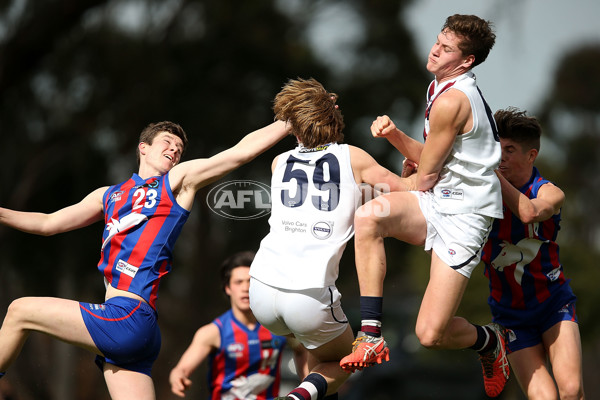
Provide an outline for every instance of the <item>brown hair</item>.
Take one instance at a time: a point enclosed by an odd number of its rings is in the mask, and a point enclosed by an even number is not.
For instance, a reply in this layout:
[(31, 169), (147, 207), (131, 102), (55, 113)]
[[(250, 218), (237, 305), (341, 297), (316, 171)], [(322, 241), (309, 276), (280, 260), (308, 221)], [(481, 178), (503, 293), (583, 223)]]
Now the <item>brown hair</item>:
[(344, 137), (343, 132), (344, 125), (343, 116), (336, 103), (337, 94), (329, 92), (319, 82), (312, 78), (306, 80), (299, 78), (294, 80), (289, 80), (275, 98), (273, 107), (276, 119), (287, 121), (292, 125), (292, 134), (296, 136), (304, 147), (311, 148), (332, 142), (342, 142)]
[[(177, 136), (182, 140), (183, 146), (183, 152), (187, 146), (188, 140), (185, 132), (181, 126), (175, 123), (168, 121), (164, 121), (156, 123), (152, 123), (146, 126), (142, 131), (139, 138), (139, 143), (143, 142), (152, 145), (153, 140), (159, 133), (163, 132), (167, 132)], [(140, 163), (140, 154), (139, 147), (136, 151), (138, 166)]]
[(234, 254), (226, 258), (221, 265), (220, 270), (221, 285), (223, 290), (230, 285), (232, 270), (238, 267), (245, 266), (250, 267), (254, 259), (255, 255), (255, 251), (242, 251)]
[(492, 29), (492, 23), (482, 19), (474, 15), (467, 15), (455, 14), (447, 18), (442, 28), (442, 32), (447, 29), (462, 38), (457, 46), (465, 56), (474, 55), (475, 59), (472, 65), (474, 67), (484, 62), (495, 43), (496, 36)]
[(540, 140), (542, 129), (536, 117), (526, 115), (526, 111), (521, 111), (513, 106), (496, 112), (494, 116), (498, 130), (499, 137), (505, 139), (509, 139), (522, 145), (524, 150), (535, 149), (539, 152), (540, 146)]

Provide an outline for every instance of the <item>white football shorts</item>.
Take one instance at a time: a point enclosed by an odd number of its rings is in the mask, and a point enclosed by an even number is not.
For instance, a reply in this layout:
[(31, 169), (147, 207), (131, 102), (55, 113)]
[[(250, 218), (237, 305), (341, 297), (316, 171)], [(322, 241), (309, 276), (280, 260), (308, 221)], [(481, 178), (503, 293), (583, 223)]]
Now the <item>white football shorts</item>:
[(291, 333), (308, 349), (314, 349), (333, 340), (344, 332), (349, 324), (341, 306), (341, 295), (335, 286), (300, 290), (296, 291), (277, 288), (266, 284), (254, 278), (251, 278), (249, 297), (250, 297), (250, 306), (255, 316), (260, 323), (275, 334), (284, 336)]
[(433, 194), (431, 191), (423, 192), (413, 191), (418, 198), (420, 207), (427, 222), (427, 235), (424, 249), (428, 252), (434, 251), (443, 262), (469, 279), (472, 272), (480, 261), (482, 251), (491, 230), (494, 219), (493, 217), (473, 213), (463, 214), (447, 214), (438, 212), (434, 207), (432, 201)]

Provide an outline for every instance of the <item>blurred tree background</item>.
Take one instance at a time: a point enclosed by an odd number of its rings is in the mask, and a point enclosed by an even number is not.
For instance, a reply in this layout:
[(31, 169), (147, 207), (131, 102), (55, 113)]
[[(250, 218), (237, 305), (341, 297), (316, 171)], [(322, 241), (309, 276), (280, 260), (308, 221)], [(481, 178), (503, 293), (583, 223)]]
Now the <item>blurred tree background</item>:
[[(137, 170), (135, 152), (139, 132), (149, 123), (167, 119), (182, 124), (191, 141), (184, 159), (209, 156), (236, 143), (245, 134), (272, 121), (271, 100), (288, 78), (314, 77), (340, 96), (339, 103), (346, 120), (346, 142), (363, 147), (388, 168), (399, 171), (402, 158), (386, 142), (371, 140), (368, 128), (374, 116), (388, 113), (400, 127), (421, 125), (424, 91), (430, 79), (402, 17), (411, 0), (252, 0), (6, 0), (0, 2), (0, 151), (2, 160), (0, 206), (21, 210), (50, 212), (76, 202), (95, 188), (123, 181)], [(561, 236), (562, 260), (577, 296), (585, 356), (586, 388), (589, 399), (600, 397), (600, 390), (593, 374), (600, 369), (600, 325), (593, 317), (600, 295), (595, 287), (600, 277), (594, 262), (600, 254), (599, 210), (594, 203), (599, 191), (600, 139), (600, 83), (596, 69), (600, 61), (600, 44), (575, 49), (564, 57), (554, 79), (553, 90), (539, 114), (546, 132), (539, 164), (544, 174), (563, 188), (567, 195)], [(428, 352), (415, 344), (413, 329), (419, 303), (428, 275), (428, 257), (420, 250), (392, 241), (387, 242), (389, 268), (386, 283), (386, 334), (395, 353), (390, 364), (358, 374), (345, 385), (342, 398), (397, 399), (484, 399), (478, 361), (472, 352)], [(199, 326), (210, 321), (229, 306), (219, 288), (217, 268), (224, 258), (235, 251), (257, 248), (268, 227), (266, 218), (240, 222), (215, 216), (205, 203), (210, 186), (198, 193), (192, 214), (176, 247), (173, 272), (162, 282), (158, 305), (164, 345), (153, 372), (158, 399), (172, 399), (167, 376)], [(103, 298), (103, 279), (94, 266), (98, 263), (102, 224), (46, 239), (0, 227), (0, 318), (12, 300), (24, 296), (53, 296), (100, 303)], [(0, 385), (0, 399), (108, 399), (108, 393), (91, 354), (34, 333)], [(485, 323), (490, 319), (487, 303), (487, 283), (482, 273), (475, 273), (459, 312), (474, 322)], [(344, 307), (352, 322), (358, 324), (358, 293), (351, 241), (342, 260), (339, 288), (344, 295)], [(338, 14), (345, 12), (347, 44), (325, 60), (315, 51), (314, 38), (326, 42), (329, 38), (319, 30)], [(223, 180), (246, 179), (269, 183), (271, 158), (294, 145), (291, 137)], [(204, 367), (196, 373), (190, 398), (204, 398)], [(522, 399), (513, 378), (502, 399)]]

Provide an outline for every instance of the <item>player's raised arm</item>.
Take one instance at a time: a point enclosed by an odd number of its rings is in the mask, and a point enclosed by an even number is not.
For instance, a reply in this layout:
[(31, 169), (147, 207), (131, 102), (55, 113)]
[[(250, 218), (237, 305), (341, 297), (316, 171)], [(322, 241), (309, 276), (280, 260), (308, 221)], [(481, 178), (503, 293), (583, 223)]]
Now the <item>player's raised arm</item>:
[(193, 202), (193, 198), (197, 190), (217, 180), (237, 168), (249, 162), (274, 145), (289, 133), (289, 125), (282, 121), (278, 121), (248, 134), (232, 147), (209, 158), (197, 159), (181, 163), (173, 168), (170, 173), (170, 180), (173, 191), (178, 193), (177, 200), (182, 206), (189, 209)]
[(25, 232), (44, 236), (48, 236), (73, 230), (87, 226), (102, 219), (103, 213), (102, 198), (107, 188), (103, 187), (92, 192), (78, 203), (64, 208), (52, 213), (28, 212), (13, 210), (0, 207), (0, 224)]
[(371, 132), (373, 136), (377, 138), (381, 137), (385, 138), (402, 154), (407, 158), (416, 162), (419, 160), (424, 146), (423, 144), (405, 134), (402, 130), (398, 129), (392, 120), (387, 115), (376, 117), (371, 126)]
[(414, 179), (403, 178), (377, 163), (374, 158), (365, 151), (355, 146), (349, 146), (353, 171), (358, 184), (362, 183), (366, 183), (379, 190), (383, 189), (391, 191), (405, 191), (414, 189)]

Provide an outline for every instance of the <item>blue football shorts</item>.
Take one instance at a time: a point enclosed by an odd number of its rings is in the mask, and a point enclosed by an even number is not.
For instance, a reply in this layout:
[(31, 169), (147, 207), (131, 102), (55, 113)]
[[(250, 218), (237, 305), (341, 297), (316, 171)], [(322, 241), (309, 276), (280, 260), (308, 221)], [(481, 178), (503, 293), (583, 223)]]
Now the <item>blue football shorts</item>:
[(104, 357), (100, 356), (96, 357), (96, 362), (102, 370), (106, 362), (125, 369), (142, 373), (150, 376), (153, 363), (157, 359), (161, 345), (161, 336), (157, 320), (157, 313), (152, 307), (142, 301), (125, 297), (114, 297), (102, 304), (97, 304), (80, 302), (81, 313), (85, 324), (94, 342)]
[(536, 319), (537, 324), (533, 324), (528, 326), (511, 327), (508, 331), (507, 344), (507, 352), (510, 353), (526, 348), (535, 346), (542, 343), (542, 337), (543, 333), (559, 322), (564, 321), (569, 321), (578, 322), (575, 305), (575, 299), (549, 313)]

